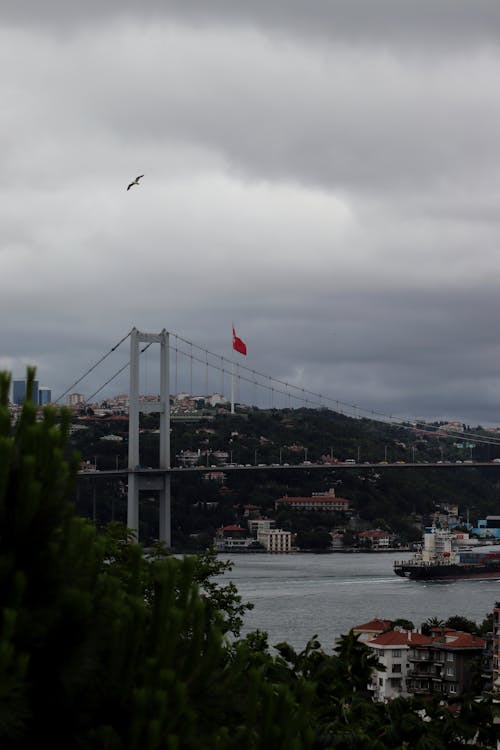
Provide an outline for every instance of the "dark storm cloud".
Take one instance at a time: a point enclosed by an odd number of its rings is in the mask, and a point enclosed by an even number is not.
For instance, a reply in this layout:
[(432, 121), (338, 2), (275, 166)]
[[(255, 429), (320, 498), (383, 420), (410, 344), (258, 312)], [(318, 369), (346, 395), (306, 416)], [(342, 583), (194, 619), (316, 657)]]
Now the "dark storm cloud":
[(429, 43), (459, 45), (498, 43), (497, 35), (500, 25), (500, 9), (496, 0), (429, 0), (377, 0), (371, 3), (364, 0), (317, 0), (313, 3), (305, 3), (301, 0), (273, 0), (269, 2), (256, 1), (251, 3), (235, 0), (213, 0), (208, 3), (203, 0), (146, 0), (142, 4), (131, 0), (109, 0), (105, 3), (93, 0), (83, 3), (78, 0), (46, 0), (42, 3), (32, 0), (18, 0), (2, 4), (0, 16), (5, 22), (27, 25), (62, 26), (70, 27), (80, 24), (97, 25), (117, 17), (136, 20), (161, 22), (164, 18), (175, 18), (199, 25), (221, 24), (231, 26), (249, 25), (262, 28), (273, 33), (279, 32), (296, 34), (301, 37), (307, 34), (355, 42), (404, 45), (417, 39), (419, 46)]

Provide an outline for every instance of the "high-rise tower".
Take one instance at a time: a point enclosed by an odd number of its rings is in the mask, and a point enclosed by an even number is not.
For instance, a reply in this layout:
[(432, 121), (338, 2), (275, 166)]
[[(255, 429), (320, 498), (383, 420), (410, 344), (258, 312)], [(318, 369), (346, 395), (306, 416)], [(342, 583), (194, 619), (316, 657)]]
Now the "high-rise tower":
[[(27, 381), (25, 377), (24, 379), (14, 379), (12, 385), (12, 400), (14, 404), (21, 406), (26, 398)], [(34, 380), (33, 385), (32, 402), (39, 405), (39, 384), (38, 380)]]

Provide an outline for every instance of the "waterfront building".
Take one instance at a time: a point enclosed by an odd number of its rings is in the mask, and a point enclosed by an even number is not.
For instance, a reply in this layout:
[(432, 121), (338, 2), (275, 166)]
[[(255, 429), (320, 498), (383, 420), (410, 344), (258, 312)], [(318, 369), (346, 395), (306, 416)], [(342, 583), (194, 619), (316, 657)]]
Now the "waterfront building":
[(492, 515), (478, 521), (477, 527), (471, 529), (471, 534), (483, 538), (488, 537), (500, 539), (500, 516), (494, 516)]
[(291, 532), (278, 529), (270, 529), (267, 531), (261, 531), (257, 536), (257, 541), (264, 546), (268, 552), (283, 553), (288, 553), (292, 551), (292, 536)]
[(260, 534), (264, 533), (268, 533), (274, 526), (275, 522), (273, 519), (265, 518), (256, 518), (254, 519), (248, 519), (247, 523), (248, 525), (249, 531), (257, 537)]
[(342, 532), (332, 531), (328, 533), (330, 533), (331, 540), (331, 546), (333, 550), (342, 550), (344, 546), (344, 533)]
[(247, 530), (235, 524), (231, 524), (217, 529), (215, 541), (215, 549), (219, 552), (244, 551), (253, 546), (257, 546), (255, 537), (249, 536)]
[(216, 552), (224, 552), (247, 551), (252, 547), (256, 547), (256, 540), (252, 537), (227, 537), (223, 538), (216, 538), (215, 543)]
[(396, 539), (396, 535), (378, 529), (376, 530), (369, 530), (361, 532), (358, 535), (360, 542), (365, 542), (366, 545), (373, 549), (386, 549), (392, 546)]

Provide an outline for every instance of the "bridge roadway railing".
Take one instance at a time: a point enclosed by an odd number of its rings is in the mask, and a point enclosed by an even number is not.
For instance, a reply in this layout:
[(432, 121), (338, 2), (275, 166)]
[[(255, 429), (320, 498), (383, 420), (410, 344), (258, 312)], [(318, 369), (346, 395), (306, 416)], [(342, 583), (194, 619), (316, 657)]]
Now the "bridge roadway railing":
[(132, 473), (142, 476), (149, 476), (169, 474), (204, 473), (212, 471), (221, 471), (229, 473), (247, 471), (253, 472), (272, 471), (344, 470), (360, 470), (375, 469), (379, 470), (392, 469), (458, 469), (484, 467), (500, 467), (500, 462), (417, 462), (371, 463), (367, 462), (361, 463), (344, 463), (340, 462), (331, 464), (321, 463), (238, 465), (218, 465), (185, 467), (175, 466), (164, 469), (160, 468), (138, 467), (134, 469), (129, 468), (105, 470), (83, 470), (78, 472), (78, 477), (92, 477), (96, 475), (107, 476), (123, 476)]

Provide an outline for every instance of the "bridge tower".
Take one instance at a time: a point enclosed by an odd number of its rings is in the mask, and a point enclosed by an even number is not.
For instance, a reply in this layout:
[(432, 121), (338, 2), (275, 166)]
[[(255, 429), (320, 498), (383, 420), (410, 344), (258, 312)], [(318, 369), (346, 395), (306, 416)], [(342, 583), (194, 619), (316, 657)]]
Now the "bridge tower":
[[(139, 536), (139, 492), (146, 490), (159, 490), (159, 539), (171, 547), (171, 511), (170, 408), (169, 365), (169, 333), (164, 329), (158, 334), (140, 332), (134, 327), (130, 334), (130, 363), (128, 485), (127, 526)], [(160, 343), (160, 398), (158, 402), (139, 403), (139, 342)], [(160, 428), (159, 465), (156, 472), (142, 472), (140, 465), (139, 440), (139, 413), (160, 413)]]

